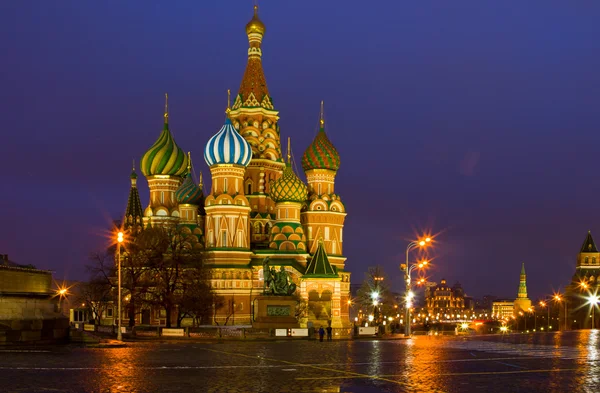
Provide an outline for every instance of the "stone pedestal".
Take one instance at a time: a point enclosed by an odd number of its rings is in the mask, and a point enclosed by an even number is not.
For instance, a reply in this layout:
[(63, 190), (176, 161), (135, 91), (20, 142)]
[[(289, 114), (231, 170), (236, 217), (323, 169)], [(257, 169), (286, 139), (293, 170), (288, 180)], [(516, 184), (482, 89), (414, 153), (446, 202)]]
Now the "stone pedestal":
[(252, 324), (254, 328), (298, 328), (299, 324), (295, 314), (297, 300), (291, 296), (263, 296), (256, 297), (254, 304), (254, 320)]

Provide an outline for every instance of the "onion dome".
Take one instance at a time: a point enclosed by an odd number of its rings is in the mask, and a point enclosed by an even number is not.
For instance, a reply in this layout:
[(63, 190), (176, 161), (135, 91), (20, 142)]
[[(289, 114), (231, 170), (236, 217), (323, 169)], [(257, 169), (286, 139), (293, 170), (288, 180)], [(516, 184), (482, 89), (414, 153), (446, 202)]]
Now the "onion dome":
[(188, 161), (190, 164), (188, 164), (187, 171), (188, 173), (185, 179), (181, 185), (174, 194), (178, 203), (182, 204), (186, 204), (199, 205), (201, 201), (203, 196), (202, 187), (196, 184), (193, 179), (191, 174), (191, 162), (190, 153), (188, 153)]
[(324, 129), (323, 110), (323, 101), (321, 104), (321, 110), (320, 129), (316, 137), (303, 154), (302, 161), (302, 166), (305, 171), (316, 169), (326, 169), (334, 171), (338, 171), (340, 164), (340, 157), (337, 151), (327, 136)]
[(163, 131), (158, 139), (143, 156), (141, 160), (141, 171), (146, 176), (162, 175), (181, 176), (185, 175), (188, 163), (186, 155), (182, 149), (177, 145), (170, 132), (168, 122), (168, 97), (165, 93), (166, 100), (165, 107)]
[(263, 35), (264, 35), (265, 31), (265, 26), (258, 16), (258, 5), (254, 5), (254, 13), (253, 17), (250, 21), (246, 26), (246, 32), (248, 35), (253, 33), (257, 33)]
[(289, 138), (288, 140), (288, 161), (281, 177), (273, 182), (270, 187), (270, 198), (276, 202), (294, 202), (303, 203), (307, 198), (307, 187), (298, 177), (294, 172), (291, 166), (290, 159), (291, 154), (289, 144)]
[(222, 164), (232, 164), (246, 167), (249, 164), (252, 157), (252, 150), (249, 144), (237, 131), (233, 126), (229, 118), (226, 118), (226, 121), (217, 134), (210, 138), (205, 148), (204, 156), (206, 163), (210, 166)]

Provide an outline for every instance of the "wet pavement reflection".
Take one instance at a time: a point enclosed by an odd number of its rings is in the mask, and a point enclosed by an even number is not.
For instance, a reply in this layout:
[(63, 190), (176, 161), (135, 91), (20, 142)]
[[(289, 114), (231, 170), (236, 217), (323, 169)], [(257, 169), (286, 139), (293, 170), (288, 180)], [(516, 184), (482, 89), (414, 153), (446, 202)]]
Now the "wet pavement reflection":
[(464, 337), (420, 337), (409, 340), (364, 340), (327, 342), (309, 341), (260, 341), (205, 343), (196, 341), (134, 342), (123, 348), (40, 347), (36, 348), (0, 347), (0, 384), (3, 392), (252, 392), (477, 392), (600, 392), (600, 331), (578, 331), (574, 332), (519, 335)]

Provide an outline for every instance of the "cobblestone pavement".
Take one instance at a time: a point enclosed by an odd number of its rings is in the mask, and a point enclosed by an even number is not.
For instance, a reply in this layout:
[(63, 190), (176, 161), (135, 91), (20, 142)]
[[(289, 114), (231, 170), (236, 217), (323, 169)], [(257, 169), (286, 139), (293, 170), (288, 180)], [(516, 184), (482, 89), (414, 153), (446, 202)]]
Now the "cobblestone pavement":
[(600, 330), (567, 333), (473, 337), (420, 337), (409, 340), (366, 340), (323, 342), (313, 341), (261, 341), (212, 343), (192, 342), (154, 342), (132, 343), (124, 348), (97, 349), (70, 347), (42, 347), (34, 349), (0, 347), (0, 391), (7, 393), (20, 392), (305, 392), (351, 392), (355, 393), (402, 392), (600, 392)]

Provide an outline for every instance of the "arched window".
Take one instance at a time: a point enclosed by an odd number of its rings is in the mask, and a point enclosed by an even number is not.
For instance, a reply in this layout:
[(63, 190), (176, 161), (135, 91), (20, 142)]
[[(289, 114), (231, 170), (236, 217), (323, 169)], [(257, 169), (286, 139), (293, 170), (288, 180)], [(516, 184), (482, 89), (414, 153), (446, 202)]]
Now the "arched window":
[(251, 195), (252, 193), (252, 183), (248, 183), (247, 186), (247, 195)]

